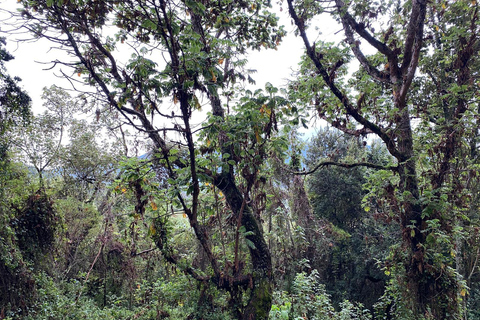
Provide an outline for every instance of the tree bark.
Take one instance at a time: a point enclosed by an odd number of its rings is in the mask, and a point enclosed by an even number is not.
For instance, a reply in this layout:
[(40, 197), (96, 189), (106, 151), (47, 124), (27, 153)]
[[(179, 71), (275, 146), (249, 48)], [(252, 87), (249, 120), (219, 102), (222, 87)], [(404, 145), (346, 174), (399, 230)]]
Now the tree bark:
[(249, 285), (251, 291), (248, 303), (243, 312), (242, 319), (247, 320), (253, 320), (268, 319), (269, 314), (272, 302), (272, 294), (273, 290), (272, 286), (273, 278), (272, 265), (270, 251), (264, 238), (261, 225), (256, 219), (249, 205), (244, 205), (244, 198), (242, 194), (235, 184), (233, 175), (230, 173), (224, 173), (216, 177), (215, 182), (216, 186), (222, 191), (228, 204), (233, 212), (237, 217), (241, 215), (241, 224), (245, 227), (247, 234), (246, 239), (250, 241), (254, 245), (248, 247), (250, 253), (252, 269), (251, 282)]

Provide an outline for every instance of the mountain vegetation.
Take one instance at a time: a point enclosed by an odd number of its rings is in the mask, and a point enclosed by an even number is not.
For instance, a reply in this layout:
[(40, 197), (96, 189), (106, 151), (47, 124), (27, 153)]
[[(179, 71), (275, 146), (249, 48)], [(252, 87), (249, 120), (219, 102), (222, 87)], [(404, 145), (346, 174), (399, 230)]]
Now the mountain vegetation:
[[(58, 67), (72, 88), (46, 87), (42, 97), (44, 112), (32, 116), (28, 94), (19, 85), (21, 79), (9, 77), (4, 62), (14, 58), (0, 45), (0, 148), (0, 319), (480, 319), (479, 157), (479, 7), (476, 1), (412, 1), (218, 0), (19, 0), (20, 10), (12, 14), (13, 24), (37, 38), (48, 40), (61, 54), (52, 59), (52, 68)], [(263, 89), (256, 86), (254, 70), (247, 69), (249, 52), (265, 49), (273, 58), (287, 33), (274, 12), (288, 12), (296, 36), (303, 41), (304, 53), (287, 86), (277, 88), (268, 82)], [(331, 16), (340, 29), (336, 43), (322, 41), (322, 18)], [(316, 129), (311, 139), (303, 139), (300, 128)]]

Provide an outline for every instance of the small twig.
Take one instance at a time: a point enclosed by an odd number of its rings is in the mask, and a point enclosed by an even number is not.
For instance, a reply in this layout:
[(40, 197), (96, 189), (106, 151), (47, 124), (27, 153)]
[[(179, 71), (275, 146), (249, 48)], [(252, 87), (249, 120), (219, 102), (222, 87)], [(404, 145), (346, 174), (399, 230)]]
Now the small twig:
[(480, 248), (477, 248), (477, 250), (475, 260), (473, 266), (469, 275), (467, 279), (470, 280), (474, 273), (475, 273), (475, 269), (477, 268), (478, 259), (479, 259)]
[(147, 253), (148, 253), (157, 249), (159, 248), (156, 247), (152, 248), (151, 248), (135, 254), (131, 256), (134, 257)]
[(88, 271), (81, 289), (80, 289), (76, 299), (75, 298), (75, 303), (78, 302), (78, 301), (81, 296), (81, 295), (83, 288), (87, 282), (90, 274), (100, 255), (105, 245), (104, 241), (102, 241), (102, 244), (97, 254)]
[(84, 281), (82, 286), (79, 291), (78, 294), (77, 299), (76, 297), (75, 302), (76, 304), (81, 296), (81, 295), (83, 288), (87, 282), (90, 274), (93, 269), (93, 268), (104, 249), (106, 241), (107, 228), (108, 224), (106, 220), (105, 223), (104, 233), (103, 235), (100, 239), (101, 241), (101, 245), (100, 248), (91, 265), (88, 272), (87, 273)]

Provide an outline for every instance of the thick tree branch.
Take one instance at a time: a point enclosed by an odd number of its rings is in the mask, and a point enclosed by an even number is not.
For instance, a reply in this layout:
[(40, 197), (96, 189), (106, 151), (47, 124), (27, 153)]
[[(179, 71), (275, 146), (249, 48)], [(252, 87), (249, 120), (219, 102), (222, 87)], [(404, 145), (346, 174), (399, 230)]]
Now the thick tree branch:
[(348, 13), (347, 8), (342, 0), (336, 0), (336, 4), (338, 12), (341, 16), (344, 26), (347, 25), (354, 29), (357, 34), (358, 34), (381, 53), (390, 58), (394, 53), (386, 44), (380, 41), (374, 37), (368, 32), (364, 26), (356, 22), (354, 18)]
[(320, 60), (314, 48), (310, 44), (310, 42), (307, 36), (304, 22), (297, 14), (293, 5), (293, 0), (287, 0), (290, 15), (294, 21), (297, 27), (305, 45), (307, 53), (310, 58), (314, 63), (320, 75), (329, 87), (331, 91), (341, 102), (346, 112), (350, 115), (359, 123), (370, 130), (381, 138), (386, 145), (390, 153), (398, 158), (402, 157), (396, 148), (396, 144), (392, 137), (385, 132), (382, 128), (363, 117), (355, 107), (349, 102), (348, 98), (335, 84), (333, 80), (330, 80), (327, 70)]
[[(442, 186), (451, 167), (451, 160), (455, 157), (458, 143), (461, 138), (462, 130), (459, 128), (461, 120), (468, 109), (469, 103), (461, 94), (457, 101), (451, 120), (439, 145), (439, 149), (442, 150), (442, 159), (439, 168), (433, 176), (432, 179), (433, 188), (436, 189)], [(456, 83), (458, 87), (468, 86), (471, 80), (472, 76), (469, 66), (473, 58), (476, 53), (474, 48), (478, 46), (478, 36), (475, 22), (478, 18), (477, 13), (477, 9), (472, 16), (471, 33), (469, 38), (458, 53), (456, 58), (451, 67), (457, 72)]]
[(396, 98), (398, 101), (398, 105), (405, 105), (406, 97), (414, 77), (418, 64), (423, 43), (423, 33), (426, 14), (426, 0), (413, 0), (411, 16), (407, 29), (407, 36), (403, 52), (404, 55), (400, 72), (402, 76), (402, 84)]
[(355, 56), (370, 76), (381, 82), (392, 83), (389, 74), (380, 71), (372, 66), (361, 50), (360, 47), (359, 41), (355, 40), (353, 30), (374, 47), (387, 57), (388, 60), (391, 60), (395, 54), (393, 52), (388, 46), (374, 38), (364, 27), (356, 22), (353, 17), (349, 14), (345, 5), (342, 0), (337, 0), (336, 3), (338, 12), (339, 11), (347, 40)]

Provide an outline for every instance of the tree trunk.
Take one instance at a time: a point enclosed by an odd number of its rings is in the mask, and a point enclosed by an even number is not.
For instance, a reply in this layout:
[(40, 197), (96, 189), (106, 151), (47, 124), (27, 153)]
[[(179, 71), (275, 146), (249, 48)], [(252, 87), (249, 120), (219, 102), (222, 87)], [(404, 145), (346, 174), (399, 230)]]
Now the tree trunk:
[(251, 290), (249, 300), (247, 305), (244, 309), (242, 319), (247, 320), (253, 320), (268, 319), (268, 317), (272, 303), (272, 294), (273, 290), (272, 286), (273, 278), (272, 265), (270, 251), (264, 238), (261, 225), (255, 218), (251, 208), (248, 204), (244, 206), (244, 199), (240, 191), (235, 184), (233, 175), (229, 173), (223, 173), (215, 179), (215, 183), (225, 196), (225, 198), (231, 209), (237, 217), (241, 215), (241, 224), (245, 227), (247, 234), (246, 239), (252, 242), (253, 246), (248, 246), (251, 258), (252, 272), (251, 282), (249, 286)]
[(434, 219), (441, 221), (440, 213), (435, 212), (429, 215), (423, 214), (424, 205), (420, 204), (420, 192), (417, 177), (417, 170), (415, 160), (413, 156), (414, 152), (412, 133), (408, 109), (405, 105), (399, 110), (403, 109), (402, 118), (399, 122), (398, 149), (403, 157), (398, 159), (400, 180), (399, 191), (403, 198), (401, 217), (401, 224), (403, 239), (403, 245), (408, 253), (403, 263), (405, 268), (405, 280), (406, 290), (404, 294), (415, 316), (420, 318), (424, 317), (428, 319), (457, 319), (458, 313), (457, 283), (455, 275), (449, 275), (445, 267), (427, 257), (425, 252), (428, 222)]

